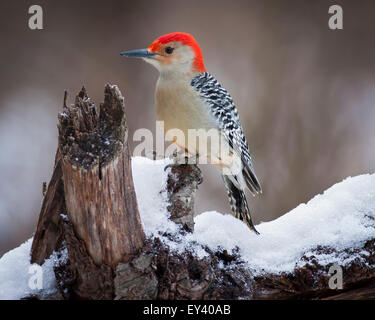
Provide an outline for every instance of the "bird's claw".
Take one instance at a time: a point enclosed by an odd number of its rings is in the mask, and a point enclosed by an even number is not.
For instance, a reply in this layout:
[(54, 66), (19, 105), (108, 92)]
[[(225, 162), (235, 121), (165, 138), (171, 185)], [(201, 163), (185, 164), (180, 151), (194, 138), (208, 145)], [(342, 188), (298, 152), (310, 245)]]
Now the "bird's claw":
[(167, 171), (167, 169), (171, 168), (177, 165), (178, 164), (172, 163), (170, 164), (169, 164), (164, 167), (164, 171)]

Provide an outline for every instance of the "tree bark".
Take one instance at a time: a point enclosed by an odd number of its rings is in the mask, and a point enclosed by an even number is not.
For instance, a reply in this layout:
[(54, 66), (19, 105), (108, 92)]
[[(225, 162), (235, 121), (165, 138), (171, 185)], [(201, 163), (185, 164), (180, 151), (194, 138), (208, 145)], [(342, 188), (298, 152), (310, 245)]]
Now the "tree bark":
[(57, 248), (58, 244), (57, 244), (62, 232), (60, 225), (61, 218), (60, 214), (66, 212), (65, 204), (64, 187), (62, 177), (61, 157), (59, 151), (57, 149), (55, 160), (55, 164), (52, 176), (45, 194), (40, 213), (36, 231), (34, 235), (31, 251), (31, 262), (36, 263), (41, 265), (53, 252)]

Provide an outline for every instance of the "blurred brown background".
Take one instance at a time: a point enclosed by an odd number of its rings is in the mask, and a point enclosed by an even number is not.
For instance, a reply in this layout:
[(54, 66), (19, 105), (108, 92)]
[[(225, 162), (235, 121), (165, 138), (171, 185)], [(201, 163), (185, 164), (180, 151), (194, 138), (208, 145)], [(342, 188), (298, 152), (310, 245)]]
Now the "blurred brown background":
[[(199, 1), (146, 0), (128, 1), (21, 1), (2, 0), (0, 6), (0, 249), (0, 255), (30, 237), (35, 227), (42, 197), (42, 181), (49, 181), (56, 147), (56, 114), (61, 109), (64, 88), (68, 90), (70, 103), (83, 83), (95, 102), (102, 102), (104, 83), (117, 84), (125, 95), (128, 119), (131, 132), (139, 128), (155, 129), (155, 113), (153, 99), (157, 71), (142, 61), (131, 60), (119, 57), (120, 51), (146, 47), (156, 38), (164, 33), (183, 31), (194, 35), (202, 47), (207, 68), (231, 93), (238, 107), (242, 123), (255, 159), (255, 167), (264, 189), (263, 196), (250, 200), (256, 223), (274, 219), (348, 176), (374, 172), (375, 168), (375, 12), (375, 1), (284, 0), (224, 1), (213, 0)], [(219, 174), (213, 168), (204, 168), (205, 180), (199, 191), (198, 212), (209, 210), (230, 211)], [(344, 11), (344, 30), (334, 32), (328, 28), (328, 7), (333, 4), (341, 4)], [(28, 28), (28, 7), (33, 4), (40, 4), (44, 10), (44, 30), (34, 31)]]

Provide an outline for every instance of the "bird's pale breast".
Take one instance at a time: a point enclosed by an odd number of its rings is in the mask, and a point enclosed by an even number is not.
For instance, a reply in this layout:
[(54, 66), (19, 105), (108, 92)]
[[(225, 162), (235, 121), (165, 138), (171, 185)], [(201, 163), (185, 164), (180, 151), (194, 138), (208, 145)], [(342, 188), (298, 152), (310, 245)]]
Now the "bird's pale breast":
[[(166, 135), (169, 140), (176, 140), (175, 143), (184, 149), (188, 149), (189, 153), (194, 154), (196, 153), (196, 145), (191, 141), (187, 142), (187, 138), (189, 135), (189, 129), (196, 129), (211, 130), (214, 126), (214, 120), (208, 112), (207, 108), (199, 95), (190, 84), (190, 81), (181, 81), (161, 80), (159, 79), (156, 89), (155, 99), (156, 101), (156, 108), (158, 121), (163, 121)], [(183, 132), (185, 138), (177, 137), (174, 139), (172, 131), (177, 128)]]

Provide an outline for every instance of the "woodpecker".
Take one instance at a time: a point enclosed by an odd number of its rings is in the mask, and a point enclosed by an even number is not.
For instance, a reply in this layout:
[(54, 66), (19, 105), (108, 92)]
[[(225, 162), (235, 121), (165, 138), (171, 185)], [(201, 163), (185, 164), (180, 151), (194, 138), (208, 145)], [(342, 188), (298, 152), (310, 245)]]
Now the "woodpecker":
[[(231, 96), (212, 75), (206, 71), (203, 59), (202, 50), (192, 35), (180, 32), (176, 32), (161, 36), (153, 42), (148, 48), (126, 51), (120, 54), (125, 57), (142, 58), (158, 69), (159, 73), (155, 94), (155, 101), (158, 121), (164, 121), (164, 129), (167, 137), (188, 154), (194, 156), (205, 157), (221, 171), (223, 180), (226, 187), (233, 215), (247, 224), (250, 229), (259, 234), (253, 224), (245, 193), (246, 188), (254, 195), (261, 192), (261, 186), (255, 173), (248, 144), (241, 125), (238, 112)], [(212, 143), (204, 148), (195, 141), (187, 141), (189, 129), (202, 130), (217, 130), (221, 138), (222, 149), (224, 145), (230, 151), (228, 156), (223, 155), (219, 145)], [(183, 138), (169, 133), (176, 129), (184, 133)], [(234, 165), (233, 154), (239, 159), (239, 165)]]

